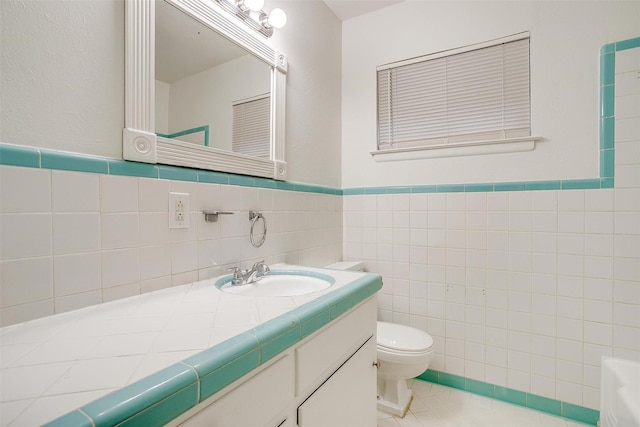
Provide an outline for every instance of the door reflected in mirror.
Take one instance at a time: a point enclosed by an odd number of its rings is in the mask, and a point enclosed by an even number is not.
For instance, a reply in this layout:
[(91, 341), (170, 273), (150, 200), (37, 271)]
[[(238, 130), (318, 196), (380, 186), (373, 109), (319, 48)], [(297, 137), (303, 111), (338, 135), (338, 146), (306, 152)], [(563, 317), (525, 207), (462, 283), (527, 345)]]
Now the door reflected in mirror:
[(269, 159), (271, 150), (270, 112), (271, 66), (164, 1), (156, 1), (155, 102), (155, 132), (159, 136), (247, 155)]

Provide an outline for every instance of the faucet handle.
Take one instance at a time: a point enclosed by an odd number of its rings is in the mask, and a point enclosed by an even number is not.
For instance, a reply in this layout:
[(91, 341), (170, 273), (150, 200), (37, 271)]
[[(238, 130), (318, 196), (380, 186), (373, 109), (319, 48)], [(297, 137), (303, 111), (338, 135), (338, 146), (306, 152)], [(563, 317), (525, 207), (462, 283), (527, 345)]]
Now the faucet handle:
[(257, 271), (264, 274), (270, 272), (270, 268), (265, 264), (264, 260), (257, 262), (253, 265), (252, 269), (253, 271)]
[(240, 268), (236, 266), (237, 267), (233, 267), (227, 268), (227, 271), (232, 271), (233, 273), (233, 281), (242, 280), (242, 274)]

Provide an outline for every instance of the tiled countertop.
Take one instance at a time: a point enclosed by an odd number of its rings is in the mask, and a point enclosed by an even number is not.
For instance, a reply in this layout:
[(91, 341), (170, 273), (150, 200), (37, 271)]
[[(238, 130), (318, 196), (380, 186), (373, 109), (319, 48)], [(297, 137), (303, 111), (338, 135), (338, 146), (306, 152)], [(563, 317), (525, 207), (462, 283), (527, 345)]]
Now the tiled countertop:
[(293, 269), (330, 274), (337, 282), (324, 291), (293, 297), (246, 297), (221, 292), (214, 285), (215, 279), (207, 280), (86, 308), (0, 329), (0, 426), (41, 425), (47, 423), (52, 426), (87, 426), (114, 425), (127, 420), (126, 425), (147, 425), (164, 423), (199, 403), (321, 327), (378, 291), (382, 285), (380, 275), (292, 266), (281, 264), (273, 269)]

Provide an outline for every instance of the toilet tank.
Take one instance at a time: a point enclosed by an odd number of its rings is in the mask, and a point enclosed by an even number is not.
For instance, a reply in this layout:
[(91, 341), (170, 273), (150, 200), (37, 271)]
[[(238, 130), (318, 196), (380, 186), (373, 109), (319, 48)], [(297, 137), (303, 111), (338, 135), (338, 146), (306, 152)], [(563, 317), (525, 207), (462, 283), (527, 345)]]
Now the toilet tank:
[(340, 270), (357, 271), (364, 271), (364, 261), (343, 261), (341, 262), (337, 262), (326, 266), (325, 268)]

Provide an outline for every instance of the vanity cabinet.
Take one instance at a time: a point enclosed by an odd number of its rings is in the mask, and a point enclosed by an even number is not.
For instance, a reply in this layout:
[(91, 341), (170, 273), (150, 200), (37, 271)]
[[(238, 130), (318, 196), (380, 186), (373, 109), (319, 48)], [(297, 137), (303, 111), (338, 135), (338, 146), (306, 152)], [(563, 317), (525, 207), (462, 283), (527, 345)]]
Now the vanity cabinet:
[(171, 426), (206, 427), (224, 426), (229, 427), (327, 427), (376, 426), (376, 341), (375, 337), (376, 323), (377, 299), (374, 295), (262, 366), (173, 421)]
[[(344, 363), (341, 367), (306, 400), (298, 407), (297, 416), (299, 427), (324, 427), (328, 426), (337, 427), (368, 426), (376, 426), (376, 412), (375, 408), (376, 394), (376, 369), (371, 360), (371, 354), (376, 352), (375, 337), (371, 337), (361, 348)], [(374, 402), (373, 411), (370, 402)]]

